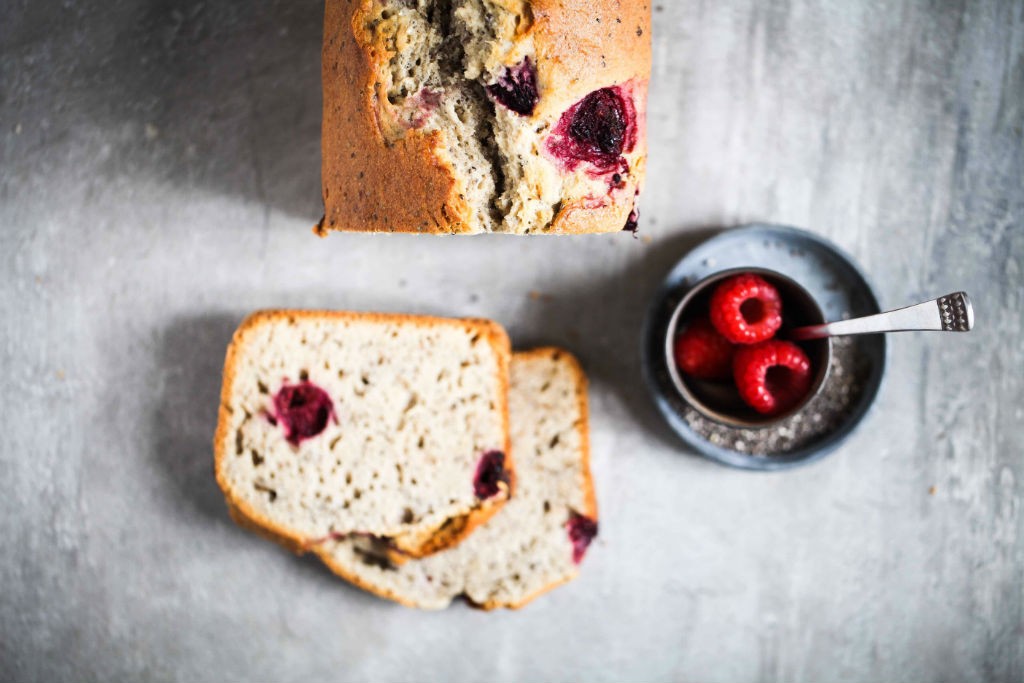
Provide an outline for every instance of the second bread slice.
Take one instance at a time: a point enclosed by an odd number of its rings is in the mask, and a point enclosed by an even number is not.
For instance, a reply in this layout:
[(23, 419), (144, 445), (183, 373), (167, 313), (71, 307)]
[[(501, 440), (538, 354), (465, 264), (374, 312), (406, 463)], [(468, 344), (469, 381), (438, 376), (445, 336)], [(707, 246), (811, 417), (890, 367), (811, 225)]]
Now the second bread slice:
[(331, 539), (353, 537), (372, 538), (394, 557), (420, 557), (456, 543), (501, 506), (510, 494), (514, 474), (509, 449), (507, 398), (509, 343), (503, 328), (489, 321), (338, 312), (270, 311), (250, 315), (236, 333), (227, 354), (215, 450), (216, 476), (236, 520), (300, 552)]
[(482, 608), (520, 607), (540, 594), (576, 576), (581, 559), (597, 531), (597, 511), (589, 465), (588, 425), (585, 377), (574, 357), (561, 349), (549, 348), (514, 354), (511, 367), (510, 408), (513, 453), (517, 463), (516, 495), (493, 517), (458, 546), (422, 559), (395, 564), (381, 545), (366, 537), (332, 540), (315, 548), (317, 553), (334, 572), (365, 589), (408, 606), (430, 609), (444, 608), (459, 594)]

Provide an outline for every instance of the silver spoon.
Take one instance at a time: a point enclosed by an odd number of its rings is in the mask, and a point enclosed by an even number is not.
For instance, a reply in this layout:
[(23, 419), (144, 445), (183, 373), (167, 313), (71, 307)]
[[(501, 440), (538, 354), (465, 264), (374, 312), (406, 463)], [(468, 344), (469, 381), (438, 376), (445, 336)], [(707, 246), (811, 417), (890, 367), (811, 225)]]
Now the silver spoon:
[(955, 292), (916, 305), (864, 317), (816, 325), (805, 326), (792, 329), (787, 336), (793, 340), (806, 340), (830, 337), (902, 331), (913, 331), (922, 330), (967, 332), (973, 328), (974, 314), (970, 299), (965, 292)]

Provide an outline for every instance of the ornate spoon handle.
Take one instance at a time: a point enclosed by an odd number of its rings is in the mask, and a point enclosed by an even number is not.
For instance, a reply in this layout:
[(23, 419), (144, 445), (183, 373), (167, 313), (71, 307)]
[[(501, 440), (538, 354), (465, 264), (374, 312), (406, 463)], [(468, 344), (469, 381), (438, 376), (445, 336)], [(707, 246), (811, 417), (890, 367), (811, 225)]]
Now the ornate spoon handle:
[(973, 328), (974, 314), (970, 299), (965, 292), (957, 292), (915, 305), (874, 315), (847, 320), (796, 328), (790, 331), (788, 337), (794, 340), (805, 340), (829, 337), (901, 331), (925, 330), (966, 332)]

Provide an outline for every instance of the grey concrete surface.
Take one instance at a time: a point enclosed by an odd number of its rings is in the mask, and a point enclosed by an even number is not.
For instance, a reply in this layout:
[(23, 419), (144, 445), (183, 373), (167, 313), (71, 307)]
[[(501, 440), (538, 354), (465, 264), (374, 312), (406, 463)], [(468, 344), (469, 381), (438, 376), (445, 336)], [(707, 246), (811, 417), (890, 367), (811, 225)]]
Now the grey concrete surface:
[[(319, 216), (319, 1), (5, 0), (0, 9), (0, 378), (4, 416), (0, 433), (0, 678), (6, 681), (465, 680), (1024, 681), (1024, 274), (1024, 3), (964, 0), (662, 0), (655, 5), (650, 177), (642, 202), (641, 234), (555, 239), (312, 236), (309, 225)], [(211, 443), (223, 349), (234, 326), (248, 310), (269, 306), (318, 306), (492, 316), (509, 326), (516, 343), (559, 342), (579, 353), (592, 378), (594, 463), (603, 529), (579, 580), (520, 611), (486, 614), (458, 606), (440, 614), (410, 611), (349, 588), (310, 560), (294, 558), (230, 523), (211, 475)], [(801, 225), (838, 241), (871, 273), (884, 304), (898, 305), (962, 288), (977, 302), (978, 330), (968, 336), (906, 335), (893, 338), (890, 373), (876, 410), (855, 438), (835, 455), (807, 469), (771, 475), (732, 471), (688, 455), (661, 423), (641, 385), (637, 348), (642, 309), (669, 265), (708, 231), (753, 220)]]

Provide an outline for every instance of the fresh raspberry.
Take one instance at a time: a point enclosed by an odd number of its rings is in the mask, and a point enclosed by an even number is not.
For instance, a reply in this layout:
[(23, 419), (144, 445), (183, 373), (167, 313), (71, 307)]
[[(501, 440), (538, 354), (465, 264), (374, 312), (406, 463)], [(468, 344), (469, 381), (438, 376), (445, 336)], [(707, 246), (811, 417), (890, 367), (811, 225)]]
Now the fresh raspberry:
[(699, 318), (690, 323), (684, 331), (676, 337), (674, 344), (674, 355), (677, 366), (684, 374), (703, 379), (729, 379), (732, 375), (732, 365), (734, 346), (714, 328), (707, 318)]
[(711, 322), (720, 333), (730, 341), (739, 344), (751, 344), (770, 339), (781, 326), (781, 300), (777, 289), (760, 276), (750, 273), (743, 273), (727, 279), (718, 285), (711, 298), (710, 307)]
[(809, 359), (800, 347), (790, 342), (778, 340), (769, 340), (753, 345), (741, 346), (736, 349), (733, 366), (735, 384), (743, 401), (760, 413), (770, 415), (781, 413), (792, 407), (805, 397), (811, 385), (811, 368)]

